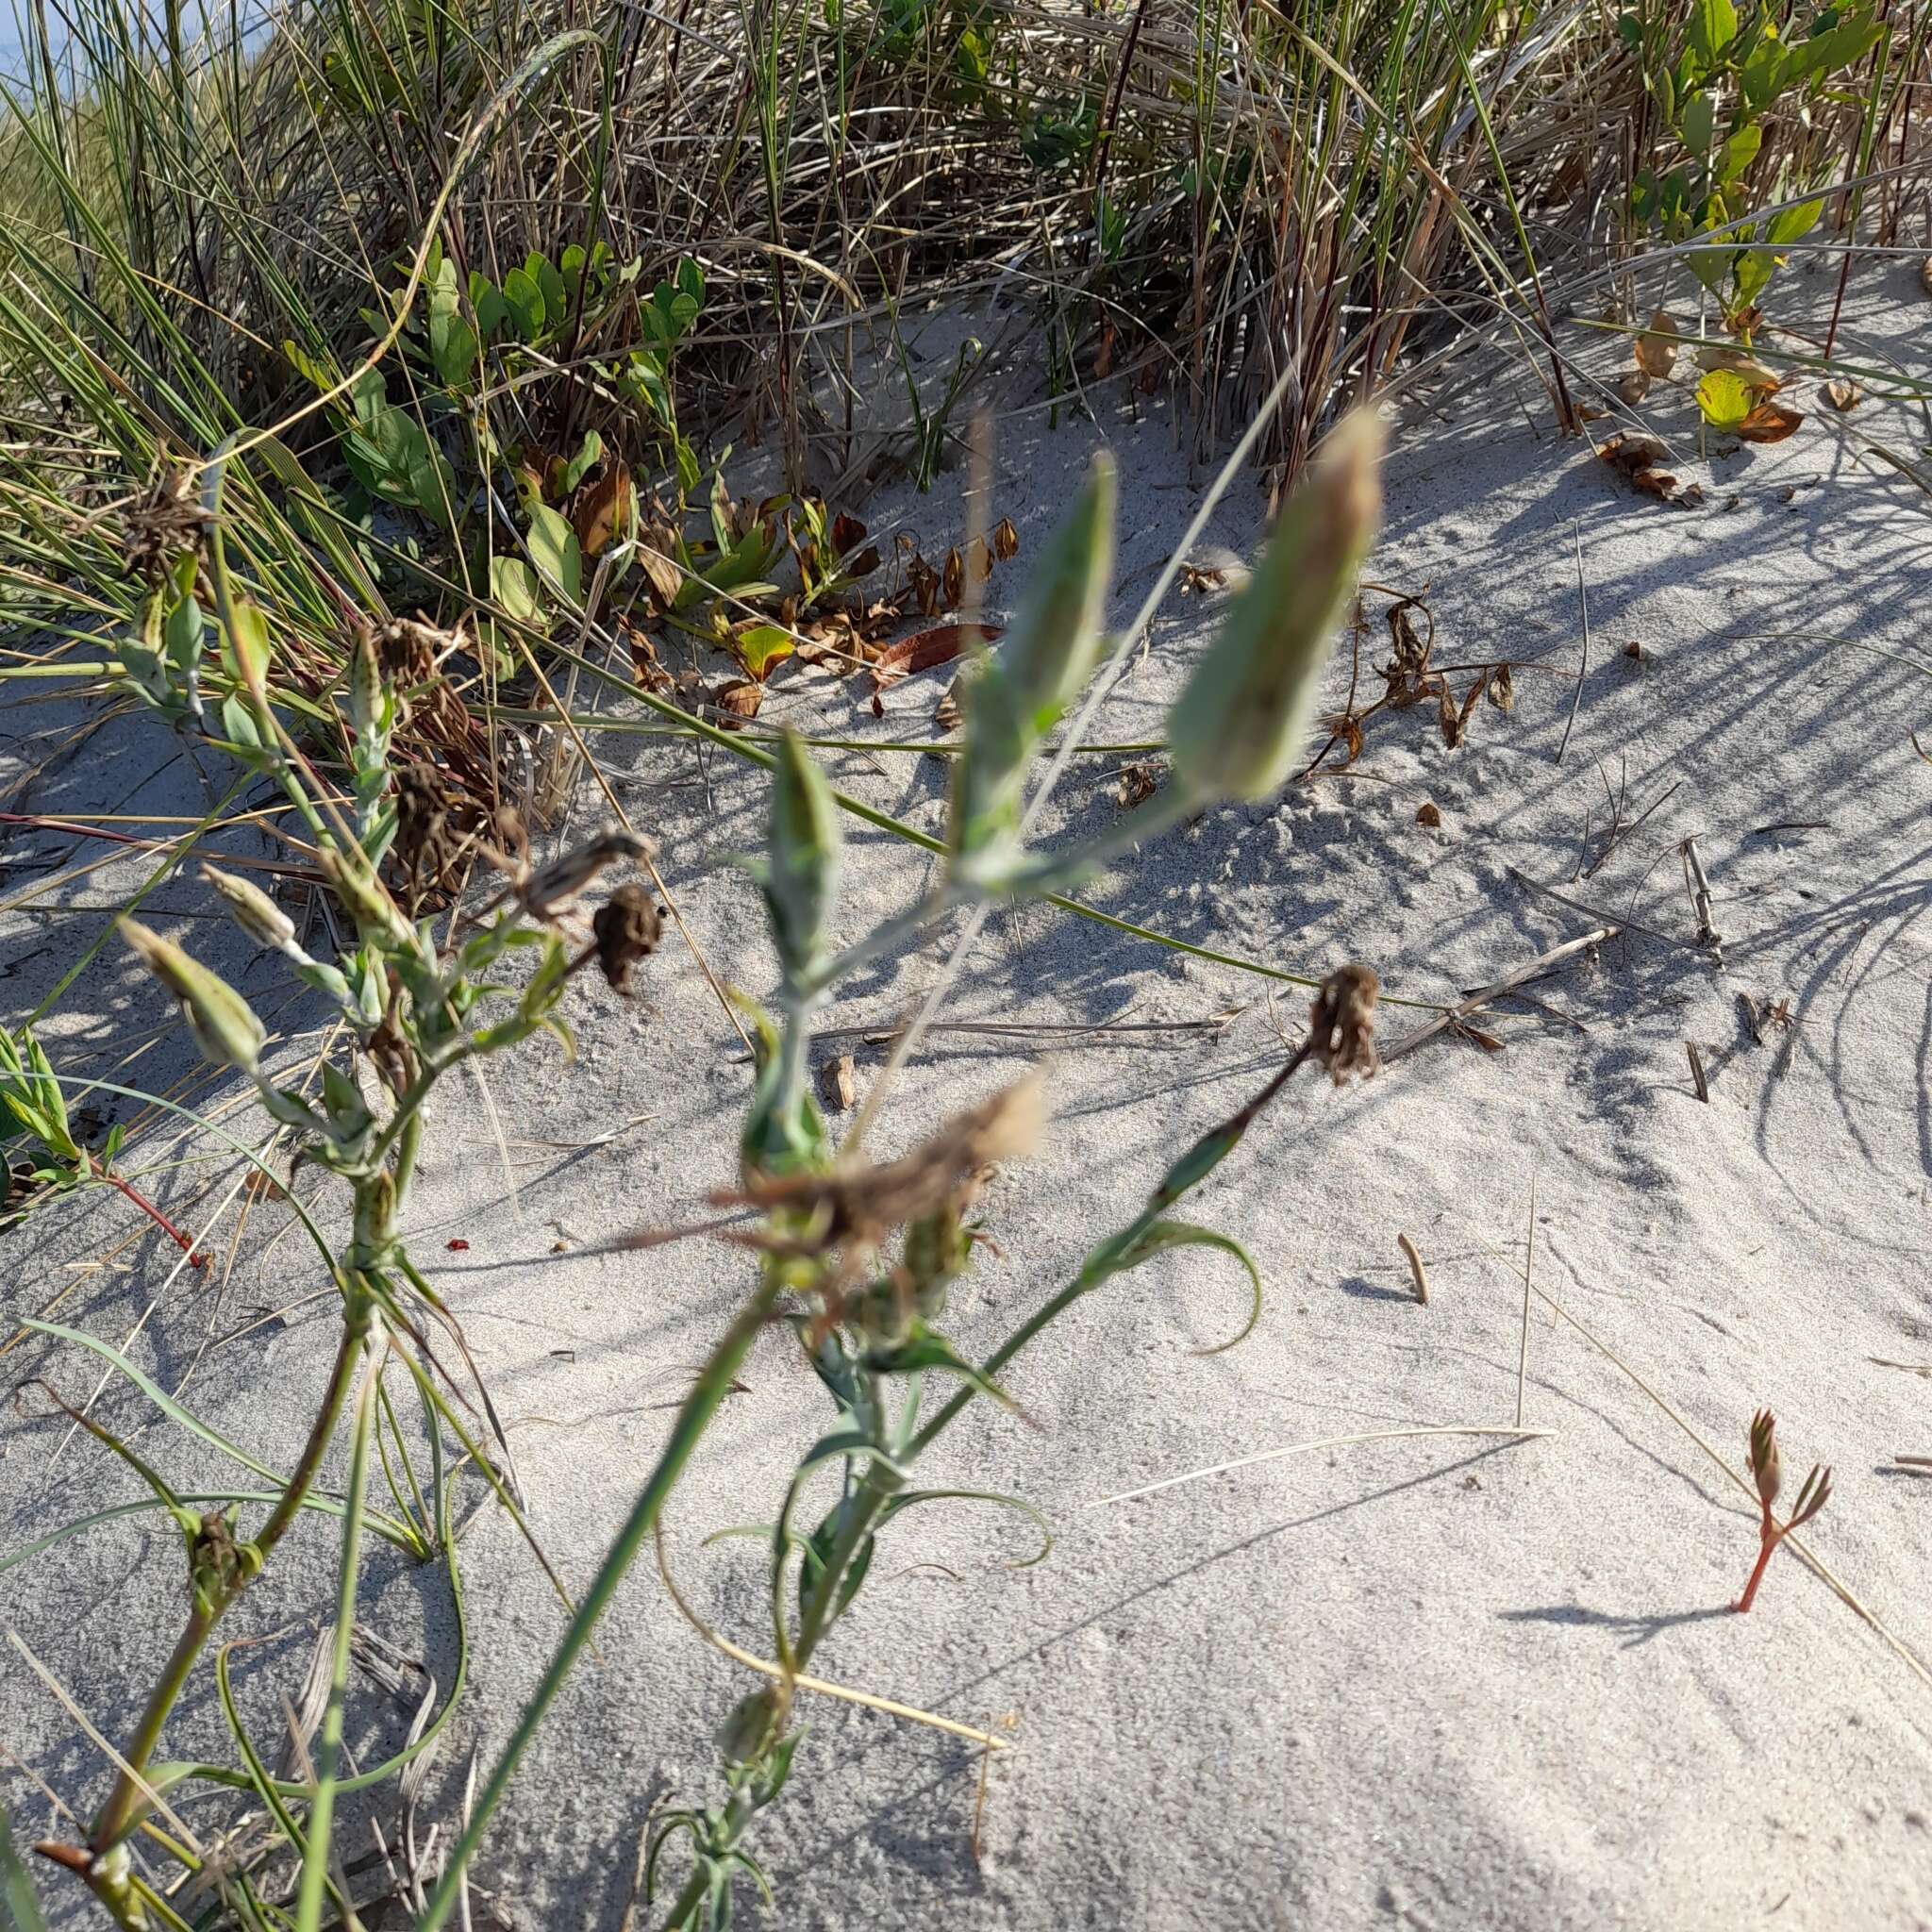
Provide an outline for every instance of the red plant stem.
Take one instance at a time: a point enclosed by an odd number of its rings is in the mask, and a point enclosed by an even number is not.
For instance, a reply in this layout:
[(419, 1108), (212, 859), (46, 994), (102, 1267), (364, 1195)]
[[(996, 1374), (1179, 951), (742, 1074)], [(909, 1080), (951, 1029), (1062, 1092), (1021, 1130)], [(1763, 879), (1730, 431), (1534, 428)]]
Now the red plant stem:
[(188, 1255), (192, 1265), (198, 1268), (206, 1265), (207, 1256), (195, 1250), (192, 1240), (166, 1214), (125, 1179), (113, 1174), (91, 1153), (88, 1158), (92, 1171), (96, 1177), (108, 1183), (143, 1211)]
[(1783, 1534), (1768, 1524), (1761, 1535), (1760, 1552), (1742, 1595), (1733, 1607), (1739, 1613), (1749, 1612), (1771, 1557), (1781, 1540)]

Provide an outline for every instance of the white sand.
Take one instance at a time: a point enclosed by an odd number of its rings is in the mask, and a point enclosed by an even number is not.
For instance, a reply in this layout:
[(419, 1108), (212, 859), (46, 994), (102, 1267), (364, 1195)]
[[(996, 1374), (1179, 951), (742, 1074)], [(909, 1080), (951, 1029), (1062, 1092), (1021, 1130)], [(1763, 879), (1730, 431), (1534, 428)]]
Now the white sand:
[[(1516, 660), (1519, 705), (1447, 752), (1428, 707), (1375, 718), (1357, 774), (1169, 835), (1094, 888), (1095, 903), (1178, 936), (1308, 974), (1363, 958), (1397, 996), (1436, 1002), (1502, 974), (1592, 924), (1514, 884), (1509, 867), (1644, 927), (1480, 1020), (1504, 1052), (1444, 1037), (1350, 1093), (1300, 1081), (1187, 1211), (1248, 1241), (1270, 1285), (1266, 1315), (1246, 1345), (1201, 1359), (1241, 1318), (1233, 1265), (1190, 1254), (1114, 1282), (1015, 1364), (1007, 1380), (1039, 1429), (987, 1410), (941, 1445), (924, 1477), (1031, 1498), (1059, 1536), (1038, 1568), (1024, 1522), (970, 1503), (911, 1512), (891, 1529), (866, 1595), (818, 1659), (826, 1674), (973, 1724), (1011, 1719), (1017, 1748), (992, 1764), (974, 1859), (978, 1753), (922, 1728), (809, 1699), (796, 1779), (758, 1837), (787, 1924), (1513, 1928), (1899, 1928), (1932, 1924), (1932, 1679), (1926, 1545), (1932, 1486), (1892, 1458), (1928, 1453), (1932, 1319), (1925, 1270), (1931, 774), (1917, 758), (1932, 497), (1855, 453), (1856, 431), (1915, 456), (1924, 420), (1871, 403), (1844, 422), (1819, 408), (1790, 442), (1699, 465), (1681, 395), (1658, 413), (1710, 500), (1693, 512), (1637, 499), (1571, 442), (1513, 368), (1399, 436), (1374, 579), (1430, 594), (1441, 661)], [(681, 1216), (730, 1174), (746, 1071), (689, 956), (667, 943), (630, 1007), (579, 985), (577, 1066), (533, 1046), (489, 1074), (521, 1189), (512, 1201), (474, 1088), (441, 1098), (408, 1233), (461, 1317), (514, 1441), (540, 1535), (574, 1588), (587, 1580), (751, 1272), (732, 1251), (692, 1244), (615, 1258), (550, 1252)], [(1280, 1059), (1258, 981), (1036, 908), (991, 920), (951, 1015), (1043, 1023), (1182, 1020), (1243, 1006), (1225, 1032), (1069, 1048), (1050, 1070), (1059, 1117), (1041, 1159), (1008, 1173), (989, 1204), (996, 1239), (949, 1320), (963, 1346), (982, 1352), (1133, 1211), (1174, 1149), (1247, 1097)], [(715, 1798), (709, 1732), (749, 1681), (679, 1618), (645, 1559), (524, 1774), (479, 1871), (521, 1926), (618, 1926), (646, 1807)], [(106, 1527), (0, 1579), (3, 1616), (116, 1739), (166, 1652), (185, 1595), (173, 1534), (151, 1516)], [(704, 1536), (767, 1517), (828, 1410), (787, 1336), (764, 1340), (670, 1512), (680, 1582), (723, 1630), (763, 1652), (761, 1549)], [(764, 781), (732, 761), (612, 737), (605, 750), (707, 955), (755, 992), (774, 978), (754, 892), (720, 858), (758, 842)], [(506, 1521), (491, 1512), (464, 1545), (475, 1662), (458, 1737), (492, 1757), (561, 1626), (558, 1605)], [(118, 1341), (163, 1284), (174, 1251), (144, 1238), (113, 1272), (72, 1272), (134, 1225), (125, 1203), (94, 1191), (8, 1239), (9, 1314), (74, 1284), (63, 1318)], [(287, 1461), (333, 1337), (325, 1297), (199, 1358), (185, 1399), (254, 1450)], [(325, 1287), (313, 1251), (258, 1208), (226, 1287), (177, 1273), (133, 1352), (171, 1390), (204, 1341)], [(1895, 1641), (1782, 1552), (1749, 1619), (1727, 1613), (1757, 1550), (1753, 1513), (1686, 1426), (1740, 1469), (1750, 1414), (1776, 1407), (1790, 1492), (1814, 1458), (1835, 1466), (1837, 1492), (1808, 1539)], [(236, 1658), (256, 1736), (272, 1741), (333, 1588), (334, 1537), (311, 1523), (234, 1616), (230, 1636), (289, 1634)], [(1625, 1360), (1655, 1398), (1540, 1303), (1529, 1325), (1528, 1443), (1438, 1438), (1330, 1448), (1096, 1510), (1094, 1498), (1280, 1444), (1513, 1414), (1531, 1187), (1538, 1285)], [(203, 810), (192, 775), (139, 720), (113, 724), (32, 787), (28, 809)], [(132, 1487), (99, 1448), (47, 1422), (11, 1423), (1, 1465), (8, 1547)], [(1163, 410), (1107, 424), (1126, 489), (1116, 615), (1131, 609), (1194, 502)], [(0, 930), (16, 1021), (147, 869), (123, 860)], [(83, 1813), (106, 1790), (102, 1760), (9, 1649), (0, 1741)], [(895, 1091), (878, 1144), (897, 1148), (1024, 1064), (1007, 1042), (938, 1040)], [(1036, 544), (1097, 432), (1005, 429), (995, 503)], [(49, 1031), (74, 1067), (161, 1020), (161, 1001), (108, 949)], [(1177, 597), (1100, 724), (1106, 741), (1148, 739), (1214, 611)], [(362, 1616), (447, 1674), (454, 1650), (445, 1584), (376, 1550)], [(852, 687), (810, 684), (782, 714), (827, 732), (923, 739), (941, 680), (902, 686), (878, 724)], [(1867, 268), (1855, 286), (1856, 332), (1924, 368), (1931, 312), (1906, 269)], [(924, 874), (908, 847), (854, 827), (846, 935), (900, 904)], [(839, 759), (839, 783), (931, 830), (942, 813), (934, 761)], [(930, 981), (930, 952), (854, 984), (827, 1024), (891, 1023)], [(1115, 814), (1113, 762), (1077, 761), (1052, 816), (1057, 834)], [(1711, 876), (1724, 960), (1697, 950), (1674, 844), (1693, 832)], [(959, 478), (880, 505), (938, 549), (960, 532)], [(171, 881), (151, 905), (213, 958), (231, 958), (198, 884)], [(226, 1480), (203, 1446), (158, 1424), (138, 1441), (183, 1487)], [(1580, 643), (1572, 528), (1580, 533), (1594, 646), (1567, 757), (1557, 764)], [(207, 1693), (171, 1729), (167, 1756), (228, 1750)], [(97, 1365), (37, 1344), (8, 1363), (81, 1394)], [(1606, 781), (1636, 814), (1677, 788), (1590, 878), (1607, 829)], [(1794, 1025), (1751, 1044), (1738, 995), (1790, 1000)], [(398, 1741), (394, 1710), (367, 1691), (356, 1710), (358, 1753)], [(1241, 478), (1211, 536), (1249, 548), (1258, 504)], [(25, 1837), (50, 1829), (46, 1802), (16, 1773), (4, 1788)], [(45, 753), (44, 712), (13, 712), (12, 771)], [(135, 1068), (152, 1085), (189, 1065), (171, 1028)], [(1829, 285), (1793, 274), (1780, 313), (1826, 312)], [(1410, 1298), (1398, 1230), (1428, 1257), (1430, 1305)], [(613, 1146), (575, 1154), (527, 1144), (588, 1139), (645, 1113)], [(431, 1810), (448, 1816), (461, 1748), (446, 1752)], [(116, 1388), (101, 1413), (136, 1429), (145, 1405)], [(1372, 595), (1365, 687), (1388, 642)], [(1687, 1041), (1711, 1074), (1708, 1105), (1692, 1096)]]

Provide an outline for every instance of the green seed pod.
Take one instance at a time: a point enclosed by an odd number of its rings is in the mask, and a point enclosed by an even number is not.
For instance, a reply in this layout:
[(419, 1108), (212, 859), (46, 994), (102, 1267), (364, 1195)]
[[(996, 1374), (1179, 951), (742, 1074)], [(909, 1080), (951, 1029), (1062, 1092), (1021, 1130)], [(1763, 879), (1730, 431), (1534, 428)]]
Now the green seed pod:
[(808, 976), (822, 954), (825, 927), (838, 899), (842, 837), (830, 790), (819, 767), (794, 734), (787, 730), (778, 749), (770, 823), (770, 858), (761, 879), (779, 955), (789, 980), (796, 983)]
[(318, 840), (317, 851), (321, 866), (331, 889), (362, 935), (411, 944), (414, 937), (410, 926), (385, 891), (366, 858), (358, 849), (342, 850), (326, 833)]
[(201, 1052), (212, 1064), (233, 1066), (253, 1075), (258, 1071), (259, 1052), (267, 1035), (260, 1022), (240, 994), (174, 944), (129, 917), (117, 922), (123, 939), (177, 1000)]
[(277, 950), (292, 945), (296, 932), (292, 921), (268, 895), (252, 883), (205, 862), (199, 867), (203, 877), (225, 899), (237, 924), (258, 944)]
[(773, 1686), (749, 1693), (741, 1700), (718, 1729), (715, 1741), (723, 1758), (730, 1765), (750, 1764), (761, 1757), (775, 1738), (784, 1722), (788, 1701), (780, 1687)]
[(1102, 646), (1100, 625), (1112, 567), (1116, 482), (1112, 461), (1104, 452), (1096, 455), (1086, 484), (1069, 517), (1048, 541), (1041, 567), (997, 654), (984, 654), (977, 669), (961, 686), (960, 700), (966, 722), (964, 749), (956, 761), (948, 840), (956, 861), (1003, 844), (1015, 828), (1029, 759), (1036, 746), (1090, 678)]
[(1339, 619), (1374, 530), (1380, 508), (1378, 467), (1384, 438), (1379, 422), (1369, 409), (1357, 409), (1336, 429), (1284, 510), (1264, 558), (1168, 717), (1168, 736), (1175, 779), (1198, 802), (1262, 799), (1285, 782), (1302, 754), (1310, 714)]

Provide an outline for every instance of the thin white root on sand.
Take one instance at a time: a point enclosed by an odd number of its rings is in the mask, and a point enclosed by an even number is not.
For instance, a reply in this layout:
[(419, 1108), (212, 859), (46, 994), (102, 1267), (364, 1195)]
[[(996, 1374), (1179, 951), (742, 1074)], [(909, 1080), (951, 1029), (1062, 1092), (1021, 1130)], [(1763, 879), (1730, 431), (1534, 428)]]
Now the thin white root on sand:
[(1524, 1293), (1514, 1422), (1520, 1427), (1524, 1421), (1530, 1323), (1536, 1217), (1536, 1182), (1534, 1174), (1531, 1182), (1525, 1266), (1524, 1273)]
[(1385, 1441), (1454, 1436), (1494, 1436), (1524, 1440), (1551, 1436), (1556, 1430), (1499, 1424), (1419, 1426), (1337, 1436), (1291, 1444), (1165, 1479), (1147, 1486), (1100, 1498), (1084, 1506), (1091, 1509), (1141, 1498), (1202, 1478), (1252, 1467), (1259, 1464), (1322, 1449)]
[(661, 1526), (657, 1531), (657, 1553), (660, 1574), (675, 1607), (697, 1632), (717, 1650), (741, 1665), (774, 1680), (788, 1681), (796, 1688), (850, 1703), (905, 1721), (916, 1723), (983, 1746), (989, 1752), (1008, 1750), (1011, 1744), (989, 1733), (896, 1701), (799, 1673), (788, 1673), (779, 1665), (741, 1648), (703, 1621), (679, 1591), (669, 1569)]

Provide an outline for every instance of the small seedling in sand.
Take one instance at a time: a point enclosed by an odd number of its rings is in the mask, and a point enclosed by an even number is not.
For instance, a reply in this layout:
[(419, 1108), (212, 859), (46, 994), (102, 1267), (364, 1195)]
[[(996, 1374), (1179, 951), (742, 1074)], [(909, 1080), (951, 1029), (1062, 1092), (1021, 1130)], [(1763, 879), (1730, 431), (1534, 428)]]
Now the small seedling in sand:
[(1733, 1607), (1740, 1612), (1749, 1611), (1773, 1553), (1783, 1540), (1817, 1515), (1828, 1501), (1831, 1491), (1831, 1469), (1815, 1465), (1806, 1480), (1790, 1516), (1780, 1525), (1772, 1513), (1781, 1486), (1781, 1471), (1774, 1414), (1767, 1407), (1755, 1416), (1750, 1432), (1749, 1465), (1760, 1502), (1760, 1551), (1742, 1595)]

